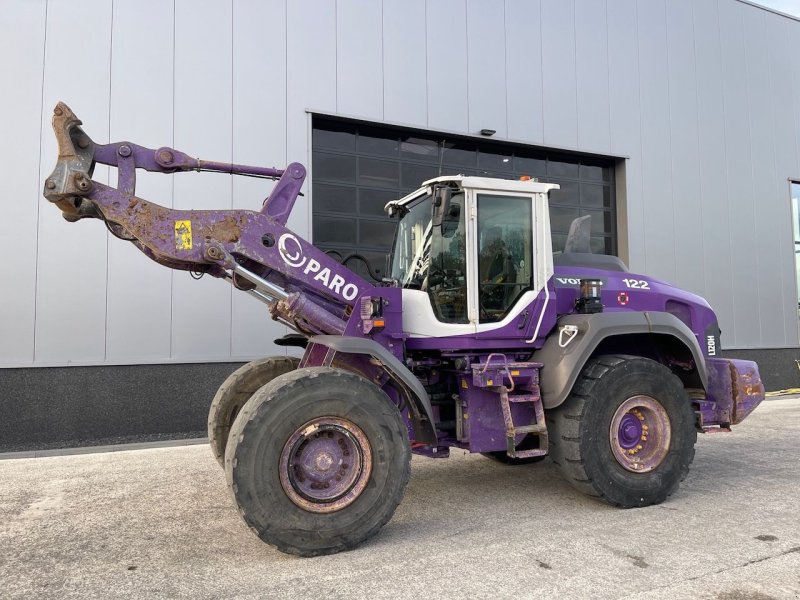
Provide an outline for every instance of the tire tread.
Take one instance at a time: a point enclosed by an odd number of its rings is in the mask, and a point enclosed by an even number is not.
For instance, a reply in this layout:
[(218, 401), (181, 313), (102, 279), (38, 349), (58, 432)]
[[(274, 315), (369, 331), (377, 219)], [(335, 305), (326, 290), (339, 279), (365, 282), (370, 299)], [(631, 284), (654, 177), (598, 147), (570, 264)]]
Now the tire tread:
[[(571, 485), (587, 495), (598, 498), (614, 506), (630, 506), (612, 498), (590, 477), (586, 470), (586, 463), (581, 452), (581, 439), (580, 431), (584, 424), (587, 409), (591, 403), (600, 401), (595, 389), (606, 377), (619, 369), (626, 369), (629, 362), (636, 360), (649, 360), (634, 356), (618, 355), (604, 355), (590, 359), (579, 376), (569, 397), (561, 406), (551, 411), (549, 422), (552, 424), (550, 453), (564, 476)], [(681, 469), (676, 483), (659, 502), (668, 497), (678, 488), (677, 484), (685, 479), (695, 454), (694, 443), (696, 432), (692, 426), (692, 446), (687, 461), (681, 464)], [(658, 363), (653, 363), (663, 369), (667, 369)], [(676, 377), (670, 372), (669, 377)]]
[[(394, 485), (395, 491), (389, 499), (380, 518), (367, 529), (359, 531), (356, 535), (339, 535), (337, 543), (317, 548), (309, 548), (294, 544), (277, 536), (270, 536), (268, 531), (259, 531), (253, 514), (236, 499), (236, 476), (240, 466), (235, 458), (240, 449), (247, 450), (250, 443), (257, 443), (257, 435), (251, 440), (246, 433), (248, 423), (272, 410), (273, 391), (279, 387), (283, 396), (293, 397), (308, 386), (315, 385), (313, 381), (320, 373), (324, 373), (326, 378), (339, 379), (351, 384), (355, 381), (366, 381), (359, 376), (349, 372), (328, 367), (312, 367), (291, 372), (281, 377), (279, 381), (271, 382), (262, 387), (243, 408), (231, 431), (226, 452), (226, 477), (245, 523), (264, 541), (285, 553), (306, 557), (320, 556), (353, 549), (367, 539), (373, 536), (390, 520), (401, 501), (410, 476), (410, 447), (405, 426), (396, 408), (387, 397), (383, 407), (378, 403), (371, 408), (372, 412), (395, 420), (395, 431), (384, 429), (389, 435), (398, 436), (405, 453), (402, 459), (402, 467), (398, 477), (400, 485)], [(271, 417), (274, 422), (291, 408), (285, 408)]]
[(233, 423), (227, 423), (231, 406), (239, 406), (239, 415), (250, 397), (261, 387), (279, 375), (297, 369), (300, 360), (290, 356), (274, 356), (260, 359), (246, 363), (230, 375), (226, 379), (218, 389), (210, 405), (207, 423), (209, 442), (212, 453), (219, 464), (224, 467), (224, 459), (228, 436)]

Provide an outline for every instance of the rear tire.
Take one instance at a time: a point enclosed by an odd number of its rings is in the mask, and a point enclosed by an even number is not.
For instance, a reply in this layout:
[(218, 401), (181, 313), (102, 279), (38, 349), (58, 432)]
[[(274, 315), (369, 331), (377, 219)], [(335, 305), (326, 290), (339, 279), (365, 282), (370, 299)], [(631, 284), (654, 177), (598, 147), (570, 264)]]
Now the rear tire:
[(211, 450), (219, 464), (224, 467), (225, 450), (230, 429), (241, 409), (247, 401), (258, 389), (278, 376), (297, 369), (299, 362), (299, 358), (282, 356), (277, 356), (259, 359), (245, 364), (230, 375), (219, 388), (211, 404), (208, 417), (208, 434)]
[(351, 549), (376, 533), (392, 516), (401, 499), (410, 474), (410, 448), (406, 426), (398, 409), (380, 388), (355, 373), (328, 367), (311, 367), (285, 374), (259, 389), (243, 408), (230, 433), (225, 460), (226, 477), (243, 519), (260, 538), (283, 552), (303, 556), (317, 556)]
[(583, 369), (570, 395), (562, 405), (548, 413), (548, 424), (550, 428), (550, 454), (566, 479), (580, 491), (619, 507), (639, 507), (660, 503), (673, 493), (686, 475), (693, 458), (696, 439), (695, 418), (691, 403), (680, 380), (666, 367), (652, 360), (638, 357), (609, 355), (591, 359)]

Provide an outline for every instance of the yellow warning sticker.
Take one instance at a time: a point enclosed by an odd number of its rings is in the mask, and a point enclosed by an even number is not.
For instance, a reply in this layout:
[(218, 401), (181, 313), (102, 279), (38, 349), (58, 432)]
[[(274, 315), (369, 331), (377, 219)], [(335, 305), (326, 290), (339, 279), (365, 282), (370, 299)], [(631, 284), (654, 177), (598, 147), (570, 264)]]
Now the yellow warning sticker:
[(518, 376), (520, 375), (520, 371), (516, 370), (512, 370), (511, 373), (512, 376)]
[(462, 379), (462, 388), (464, 389), (468, 389), (468, 384), (466, 380), (467, 379)]
[(190, 220), (179, 220), (175, 222), (175, 237), (176, 249), (181, 250), (191, 250), (193, 246), (192, 241), (192, 225)]

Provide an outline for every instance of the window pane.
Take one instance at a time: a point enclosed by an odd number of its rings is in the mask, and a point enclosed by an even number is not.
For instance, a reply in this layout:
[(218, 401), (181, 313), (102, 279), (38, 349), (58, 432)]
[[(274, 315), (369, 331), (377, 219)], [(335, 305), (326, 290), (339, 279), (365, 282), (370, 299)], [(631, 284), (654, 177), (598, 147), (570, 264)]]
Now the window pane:
[(355, 157), (351, 156), (330, 154), (318, 152), (314, 152), (313, 157), (313, 176), (315, 181), (317, 180), (339, 182), (355, 182)]
[(796, 267), (798, 303), (798, 314), (800, 317), (800, 184), (793, 182), (791, 184), (792, 221), (793, 229), (794, 247), (795, 263)]
[(425, 282), (431, 303), (438, 320), (445, 322), (464, 323), (468, 322), (467, 309), (466, 264), (466, 247), (464, 193), (454, 194), (450, 202), (451, 210), (457, 207), (457, 221), (445, 220), (441, 226), (433, 229), (430, 246), (430, 264)]
[(395, 157), (398, 155), (400, 145), (398, 135), (375, 129), (367, 128), (359, 131), (357, 144), (359, 153)]
[(387, 161), (360, 157), (359, 160), (359, 183), (362, 184), (381, 187), (391, 187), (396, 188), (399, 184), (399, 163), (394, 161)]
[(611, 167), (607, 165), (601, 165), (583, 162), (582, 160), (580, 168), (580, 179), (588, 181), (611, 181)]
[(546, 161), (542, 159), (516, 156), (514, 159), (514, 171), (519, 175), (527, 175), (533, 177), (544, 177), (546, 174)]
[(565, 162), (553, 160), (549, 160), (547, 166), (547, 175), (551, 177), (559, 177), (578, 178), (579, 174), (579, 165), (576, 163)]
[(513, 160), (510, 152), (490, 152), (480, 151), (478, 154), (478, 168), (483, 169), (497, 171), (511, 171), (513, 166)]
[(555, 180), (551, 180), (550, 183), (556, 183), (560, 185), (560, 189), (550, 191), (550, 202), (554, 204), (571, 205), (577, 206), (579, 203), (579, 184), (574, 182), (570, 182)]
[(610, 187), (605, 185), (585, 184), (581, 184), (580, 188), (581, 200), (581, 204), (585, 206), (602, 208), (605, 207), (611, 207), (611, 200)]
[(553, 252), (563, 252), (564, 248), (565, 248), (567, 236), (560, 234), (552, 234), (552, 248)]
[(351, 212), (355, 210), (356, 206), (356, 187), (342, 186), (318, 183), (314, 186), (313, 193), (313, 202), (315, 210), (329, 212)]
[(361, 219), (359, 222), (359, 242), (361, 245), (385, 248), (388, 249), (391, 245), (396, 227), (396, 221), (376, 221)]
[(359, 202), (358, 209), (360, 214), (387, 217), (384, 208), (387, 202), (398, 199), (404, 195), (398, 192), (382, 190), (377, 190), (365, 188), (359, 188)]
[(313, 220), (313, 236), (314, 244), (338, 243), (349, 244), (355, 244), (357, 239), (356, 234), (356, 220), (352, 218), (343, 218), (318, 215), (314, 215)]
[(439, 143), (435, 140), (418, 137), (407, 137), (401, 141), (401, 158), (419, 161), (439, 163)]
[(438, 166), (432, 165), (424, 165), (406, 162), (401, 165), (401, 182), (404, 187), (413, 190), (419, 188), (424, 181), (437, 177), (439, 174)]
[(445, 142), (444, 145), (442, 162), (446, 165), (457, 167), (477, 167), (477, 148), (474, 144), (466, 142), (462, 143)]
[(531, 198), (479, 194), (477, 219), (479, 300), (480, 322), (493, 322), (500, 321), (523, 292), (532, 287), (532, 251), (533, 237)]
[(582, 210), (580, 215), (591, 215), (591, 233), (594, 234), (613, 233), (613, 224), (612, 213), (607, 211), (589, 210)]
[(613, 242), (611, 237), (593, 237), (590, 238), (590, 244), (592, 253), (597, 254), (613, 254)]
[(315, 127), (312, 136), (313, 149), (327, 149), (352, 152), (355, 148), (355, 136), (350, 125), (345, 123), (335, 123), (331, 122), (326, 124), (319, 128)]
[(550, 212), (551, 230), (561, 232), (568, 233), (570, 225), (574, 219), (579, 216), (579, 210), (576, 208), (560, 207), (551, 205)]

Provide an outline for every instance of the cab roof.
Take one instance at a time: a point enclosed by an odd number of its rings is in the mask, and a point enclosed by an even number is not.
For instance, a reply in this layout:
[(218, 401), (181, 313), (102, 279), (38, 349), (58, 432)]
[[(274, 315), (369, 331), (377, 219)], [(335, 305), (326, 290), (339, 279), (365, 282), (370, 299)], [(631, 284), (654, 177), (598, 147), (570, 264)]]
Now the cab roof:
[(518, 180), (460, 175), (454, 176), (443, 176), (431, 179), (423, 182), (422, 187), (428, 187), (437, 183), (454, 182), (458, 183), (462, 188), (472, 188), (520, 192), (541, 193), (547, 193), (549, 190), (561, 188), (558, 184), (544, 183), (532, 180)]
[(384, 208), (387, 212), (391, 206), (402, 206), (417, 198), (435, 184), (453, 182), (463, 189), (478, 189), (492, 191), (503, 191), (527, 193), (546, 193), (551, 190), (560, 188), (559, 184), (546, 183), (530, 180), (516, 180), (460, 175), (453, 176), (442, 176), (425, 181), (419, 189), (399, 199), (388, 202)]

